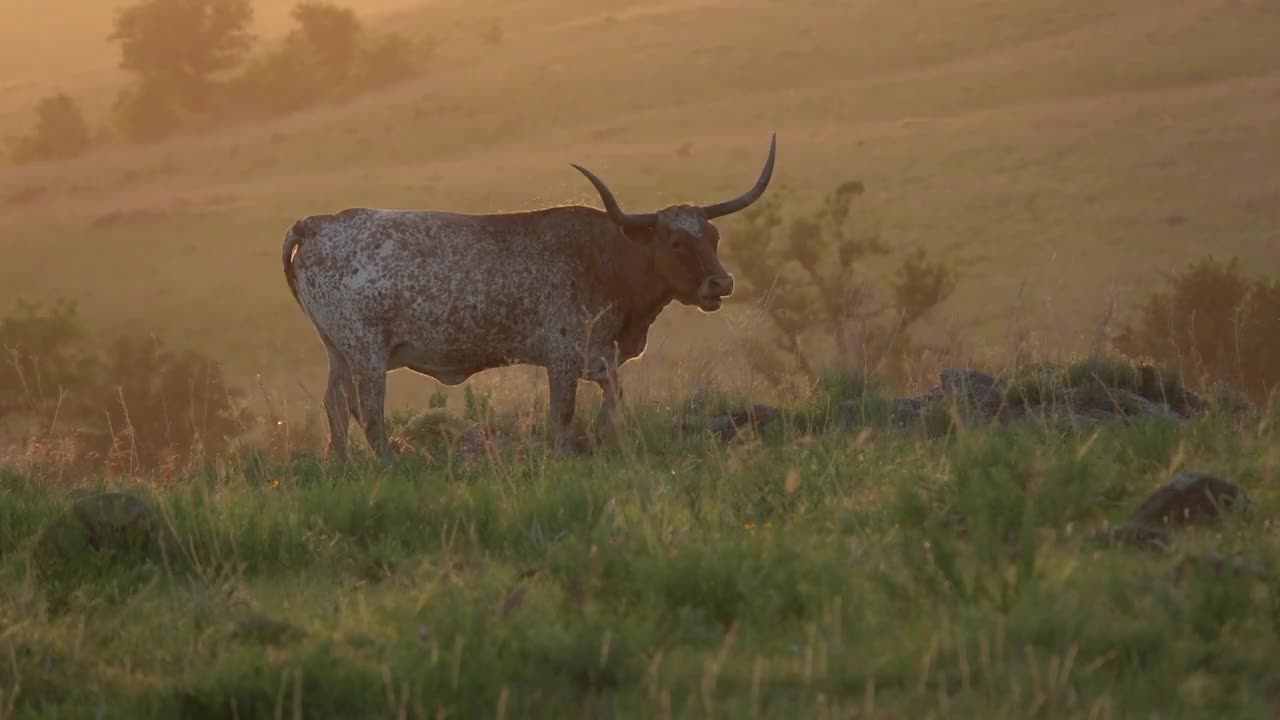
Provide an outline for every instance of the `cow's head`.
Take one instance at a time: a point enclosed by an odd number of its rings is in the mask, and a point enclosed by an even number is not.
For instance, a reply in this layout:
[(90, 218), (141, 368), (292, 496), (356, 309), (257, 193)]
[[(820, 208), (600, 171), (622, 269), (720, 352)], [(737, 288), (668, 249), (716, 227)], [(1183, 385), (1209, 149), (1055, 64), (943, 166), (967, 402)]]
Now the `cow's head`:
[(743, 210), (761, 197), (770, 181), (774, 165), (776, 142), (776, 134), (771, 140), (768, 157), (759, 178), (751, 189), (735, 199), (708, 206), (677, 205), (649, 214), (628, 214), (623, 212), (612, 193), (602, 180), (581, 166), (572, 165), (587, 177), (596, 188), (611, 219), (625, 230), (634, 230), (632, 236), (654, 244), (654, 263), (661, 280), (671, 288), (677, 300), (687, 305), (694, 305), (707, 312), (718, 310), (724, 298), (733, 293), (734, 279), (723, 267), (718, 257), (719, 232), (710, 220)]

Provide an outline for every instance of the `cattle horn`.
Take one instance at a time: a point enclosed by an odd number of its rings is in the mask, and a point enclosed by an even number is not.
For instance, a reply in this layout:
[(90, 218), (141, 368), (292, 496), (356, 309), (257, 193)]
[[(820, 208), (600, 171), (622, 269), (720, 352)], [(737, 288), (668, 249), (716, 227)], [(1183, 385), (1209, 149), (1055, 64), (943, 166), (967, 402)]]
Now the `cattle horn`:
[(772, 133), (768, 157), (760, 175), (754, 186), (744, 194), (734, 199), (716, 204), (704, 207), (703, 211), (708, 219), (712, 219), (741, 211), (758, 200), (762, 195), (770, 181), (774, 166), (776, 146), (776, 133)]
[(593, 185), (599, 194), (607, 212), (612, 220), (617, 224), (624, 227), (641, 227), (650, 228), (656, 225), (658, 216), (654, 213), (628, 215), (623, 212), (619, 206), (614, 196), (605, 183), (590, 171), (576, 164), (571, 165), (584, 175)]

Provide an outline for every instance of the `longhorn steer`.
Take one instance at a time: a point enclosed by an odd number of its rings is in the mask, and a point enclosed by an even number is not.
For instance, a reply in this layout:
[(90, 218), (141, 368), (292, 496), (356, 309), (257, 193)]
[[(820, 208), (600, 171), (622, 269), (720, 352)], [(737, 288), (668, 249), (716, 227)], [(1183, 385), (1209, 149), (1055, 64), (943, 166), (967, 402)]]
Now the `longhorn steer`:
[(709, 206), (676, 205), (648, 214), (625, 214), (605, 183), (585, 168), (573, 164), (597, 189), (606, 210), (573, 205), (517, 213), (477, 214), (356, 208), (329, 215), (312, 215), (293, 224), (283, 242), (283, 271), (291, 292), (316, 329), (328, 354), (330, 369), (324, 403), (329, 423), (331, 456), (345, 460), (349, 416), (361, 423), (371, 448), (385, 459), (392, 456), (384, 421), (386, 372), (405, 367), (449, 385), (460, 384), (478, 371), (527, 363), (545, 368), (549, 379), (550, 413), (556, 455), (567, 453), (578, 379), (596, 382), (604, 393), (599, 424), (606, 426), (621, 395), (616, 368), (644, 351), (649, 326), (672, 300), (712, 313), (733, 290), (733, 279), (717, 258), (719, 233), (709, 220), (740, 211), (760, 198), (772, 177), (777, 136), (772, 137), (766, 163), (754, 186), (738, 198)]

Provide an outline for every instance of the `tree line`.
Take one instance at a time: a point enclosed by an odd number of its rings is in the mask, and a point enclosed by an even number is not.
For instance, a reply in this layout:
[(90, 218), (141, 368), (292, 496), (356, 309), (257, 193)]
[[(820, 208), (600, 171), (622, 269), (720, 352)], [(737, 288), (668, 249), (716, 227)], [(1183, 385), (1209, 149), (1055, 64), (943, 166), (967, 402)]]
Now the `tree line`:
[(79, 104), (66, 93), (54, 93), (36, 104), (34, 127), (29, 133), (8, 139), (9, 158), (15, 163), (56, 160), (79, 156), (98, 143), (114, 139), (131, 143), (153, 142), (183, 133), (266, 119), (345, 99), (407, 79), (417, 73), (420, 62), (431, 54), (435, 42), (429, 38), (414, 42), (401, 33), (374, 34), (367, 29), (353, 10), (326, 0), (303, 0), (292, 9), (293, 27), (281, 42), (256, 50), (259, 40), (251, 31), (254, 15), (250, 0), (143, 0), (118, 12), (107, 39), (120, 48), (119, 67), (131, 74), (131, 80), (116, 96), (107, 128), (95, 133)]

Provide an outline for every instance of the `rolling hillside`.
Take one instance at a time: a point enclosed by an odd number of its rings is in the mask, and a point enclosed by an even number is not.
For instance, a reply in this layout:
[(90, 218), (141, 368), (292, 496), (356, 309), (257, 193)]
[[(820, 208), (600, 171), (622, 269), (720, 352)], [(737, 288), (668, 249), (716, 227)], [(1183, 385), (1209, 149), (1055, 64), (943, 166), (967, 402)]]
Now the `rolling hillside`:
[[(0, 299), (76, 297), (94, 326), (106, 333), (131, 328), (210, 352), (245, 381), (259, 375), (271, 387), (322, 390), (325, 355), (280, 277), (278, 255), (283, 232), (297, 216), (358, 205), (492, 211), (598, 200), (569, 163), (583, 163), (606, 178), (627, 208), (649, 208), (679, 200), (713, 200), (742, 190), (755, 176), (773, 130), (779, 131), (777, 182), (815, 200), (836, 182), (857, 177), (868, 184), (888, 242), (924, 246), (962, 265), (961, 285), (938, 323), (958, 326), (973, 347), (1003, 343), (1015, 316), (1024, 316), (1048, 351), (1083, 348), (1111, 294), (1121, 303), (1172, 269), (1211, 251), (1266, 272), (1280, 268), (1280, 8), (1268, 0), (1104, 3), (1013, 0), (790, 2), (767, 0), (591, 3), (580, 0), (529, 0), (507, 3), (377, 1), (347, 3), (374, 25), (442, 40), (439, 56), (422, 78), (400, 88), (274, 123), (139, 149), (112, 148), (64, 165), (0, 169)], [(106, 39), (111, 15), (92, 2), (64, 0), (34, 29), (0, 28), (0, 127), (15, 131), (39, 96), (60, 89), (85, 97), (88, 108), (103, 108), (121, 79)], [(744, 315), (732, 301), (716, 316), (673, 307), (660, 320), (649, 352), (630, 372), (731, 347)], [(264, 38), (285, 27), (289, 2), (257, 2)], [(396, 378), (396, 403), (420, 405), (423, 381)], [(480, 31), (496, 18), (504, 30), (501, 44), (485, 44)], [(34, 17), (34, 0), (20, 0), (17, 11)]]

